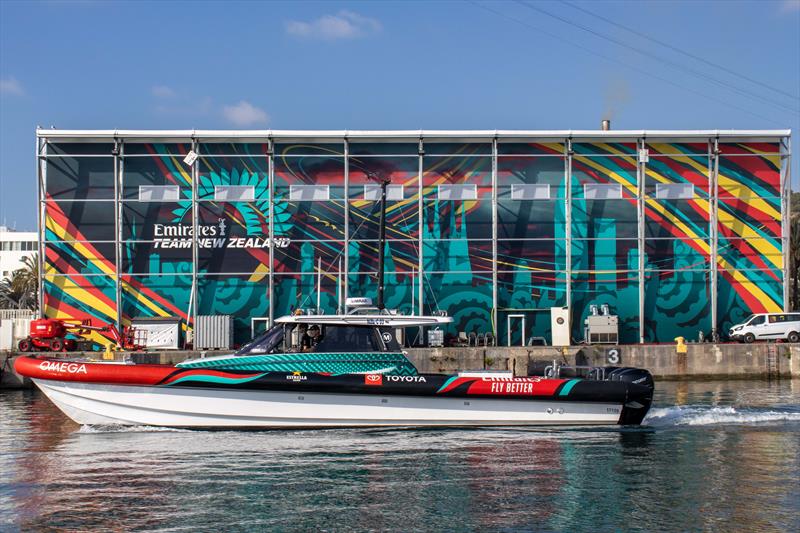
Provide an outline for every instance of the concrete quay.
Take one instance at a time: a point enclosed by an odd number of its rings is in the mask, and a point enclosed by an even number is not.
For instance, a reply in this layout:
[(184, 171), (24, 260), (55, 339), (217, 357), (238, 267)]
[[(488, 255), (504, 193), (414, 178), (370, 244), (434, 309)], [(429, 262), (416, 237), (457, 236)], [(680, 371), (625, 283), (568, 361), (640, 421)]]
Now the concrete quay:
[[(421, 373), (453, 373), (464, 370), (510, 370), (516, 375), (527, 375), (529, 368), (543, 366), (555, 360), (562, 364), (593, 366), (631, 366), (649, 369), (656, 379), (708, 379), (800, 377), (800, 344), (707, 344), (687, 344), (685, 354), (678, 353), (675, 344), (608, 346), (604, 345), (574, 346), (562, 350), (547, 346), (525, 347), (475, 347), (413, 348), (408, 350), (408, 357)], [(162, 352), (118, 352), (113, 354), (116, 361), (130, 359), (138, 363), (160, 364), (172, 364), (194, 357), (219, 355), (230, 351), (166, 351)], [(13, 372), (13, 360), (21, 354), (14, 352), (0, 352), (0, 388), (25, 388), (31, 386), (30, 381)], [(103, 352), (71, 352), (57, 355), (64, 357), (102, 360)]]

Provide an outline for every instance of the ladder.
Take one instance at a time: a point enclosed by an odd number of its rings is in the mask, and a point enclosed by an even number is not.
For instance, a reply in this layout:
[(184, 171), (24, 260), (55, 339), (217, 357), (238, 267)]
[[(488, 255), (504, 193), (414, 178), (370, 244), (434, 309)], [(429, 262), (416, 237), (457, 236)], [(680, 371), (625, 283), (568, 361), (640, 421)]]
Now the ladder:
[(767, 349), (766, 366), (766, 374), (768, 379), (776, 379), (780, 378), (780, 375), (778, 363), (778, 350), (776, 345), (770, 344)]

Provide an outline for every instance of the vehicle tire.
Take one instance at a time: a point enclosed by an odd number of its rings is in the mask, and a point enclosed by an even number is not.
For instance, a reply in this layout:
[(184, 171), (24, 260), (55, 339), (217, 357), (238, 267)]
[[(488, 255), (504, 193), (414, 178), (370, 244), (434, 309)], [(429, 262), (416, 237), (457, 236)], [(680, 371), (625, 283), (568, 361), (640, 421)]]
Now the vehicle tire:
[(30, 352), (32, 349), (32, 344), (30, 340), (31, 339), (23, 339), (18, 342), (18, 348), (20, 352)]
[(55, 338), (50, 341), (50, 349), (55, 352), (58, 352), (62, 351), (64, 347), (64, 343), (62, 339), (59, 338)]
[(787, 341), (791, 343), (796, 343), (800, 342), (800, 333), (793, 331), (789, 333), (787, 337)]
[(744, 335), (743, 339), (745, 343), (753, 343), (755, 340), (755, 335), (752, 333), (748, 333)]

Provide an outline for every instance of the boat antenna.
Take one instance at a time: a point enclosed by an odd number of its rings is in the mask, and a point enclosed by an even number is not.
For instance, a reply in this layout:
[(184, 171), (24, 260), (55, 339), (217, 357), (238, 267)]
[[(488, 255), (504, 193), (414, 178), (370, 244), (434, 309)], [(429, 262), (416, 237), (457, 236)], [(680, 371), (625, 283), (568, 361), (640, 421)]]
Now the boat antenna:
[(386, 209), (387, 185), (391, 183), (391, 178), (380, 176), (372, 172), (366, 172), (367, 178), (380, 184), (380, 213), (379, 236), (378, 273), (378, 279), (377, 306), (378, 310), (382, 312), (385, 308), (384, 299), (385, 282), (384, 277), (384, 271), (385, 253), (384, 253), (386, 238)]

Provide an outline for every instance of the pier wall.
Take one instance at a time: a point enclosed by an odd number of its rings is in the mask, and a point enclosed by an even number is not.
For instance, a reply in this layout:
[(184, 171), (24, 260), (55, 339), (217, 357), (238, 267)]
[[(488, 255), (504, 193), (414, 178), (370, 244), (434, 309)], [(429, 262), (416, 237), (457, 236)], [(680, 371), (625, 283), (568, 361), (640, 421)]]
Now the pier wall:
[[(543, 366), (557, 359), (561, 364), (597, 366), (610, 366), (607, 349), (618, 349), (619, 362), (612, 366), (631, 366), (649, 369), (657, 379), (800, 377), (800, 345), (778, 344), (689, 344), (685, 354), (677, 353), (676, 345), (588, 346), (575, 346), (567, 348), (564, 353), (553, 347), (418, 348), (408, 350), (408, 356), (421, 373), (452, 373), (463, 370), (489, 369), (494, 370), (511, 370), (517, 375), (526, 375), (530, 366)], [(199, 357), (201, 352), (171, 351), (158, 353), (137, 353), (119, 352), (113, 355), (119, 360), (131, 357), (139, 363), (176, 363), (191, 357)], [(0, 366), (3, 370), (0, 382), (0, 388), (30, 387), (30, 382), (13, 373), (13, 360), (20, 355), (12, 352), (0, 352)], [(95, 352), (86, 354), (70, 353), (70, 357), (86, 357), (99, 358), (102, 354)], [(203, 352), (208, 356), (216, 355), (227, 352)]]
[[(739, 377), (800, 376), (800, 345), (776, 344), (699, 344), (687, 346), (687, 354), (678, 354), (675, 345), (633, 345), (617, 347), (599, 346), (568, 347), (565, 354), (552, 347), (521, 347), (418, 349), (410, 350), (409, 357), (421, 372), (449, 372), (468, 369), (482, 369), (511, 370), (518, 375), (525, 375), (529, 366), (538, 364), (542, 365), (556, 360), (563, 364), (597, 366), (629, 366), (645, 368), (651, 371), (656, 378), (666, 379)], [(609, 348), (618, 350), (619, 362), (612, 365), (606, 353)]]

